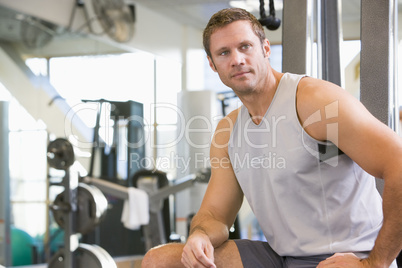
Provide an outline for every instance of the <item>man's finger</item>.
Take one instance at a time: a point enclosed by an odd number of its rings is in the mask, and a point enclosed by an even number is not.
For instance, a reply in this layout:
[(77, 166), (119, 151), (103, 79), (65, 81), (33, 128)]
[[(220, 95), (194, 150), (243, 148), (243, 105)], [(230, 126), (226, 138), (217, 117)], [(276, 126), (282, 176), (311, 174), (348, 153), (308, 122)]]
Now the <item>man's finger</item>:
[(211, 259), (206, 255), (207, 254), (203, 252), (199, 254), (197, 255), (199, 256), (195, 255), (195, 256), (198, 261), (203, 265), (206, 267), (216, 268), (216, 264), (215, 266), (213, 258)]
[[(206, 257), (211, 260), (212, 264), (214, 264), (214, 249), (211, 245), (210, 247), (207, 246), (205, 250)], [(215, 265), (214, 266), (215, 268)]]

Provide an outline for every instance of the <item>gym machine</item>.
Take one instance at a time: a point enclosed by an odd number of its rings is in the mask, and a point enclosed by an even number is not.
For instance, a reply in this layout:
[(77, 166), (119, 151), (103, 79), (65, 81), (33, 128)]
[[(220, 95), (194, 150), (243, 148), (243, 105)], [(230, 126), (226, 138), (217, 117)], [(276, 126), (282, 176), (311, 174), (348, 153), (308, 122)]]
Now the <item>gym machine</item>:
[[(81, 178), (68, 169), (74, 164), (74, 150), (70, 142), (65, 139), (59, 138), (49, 143), (47, 151), (47, 159), (50, 166), (56, 169), (65, 171), (65, 175), (61, 184), (65, 190), (57, 195), (51, 207), (56, 223), (65, 230), (64, 241), (64, 248), (60, 249), (49, 261), (49, 268), (102, 267), (116, 267), (114, 260), (108, 252), (98, 245), (79, 243), (79, 234), (85, 234), (91, 231), (105, 218), (108, 205), (108, 201), (103, 193), (110, 195), (123, 200), (128, 199), (128, 187), (123, 186), (100, 178), (88, 177)], [(154, 246), (166, 243), (166, 231), (162, 211), (163, 201), (173, 194), (192, 186), (195, 182), (208, 183), (210, 176), (210, 170), (204, 170), (194, 174), (189, 175), (177, 180), (171, 185), (159, 187), (158, 176), (148, 176), (152, 173), (145, 173), (137, 179), (137, 187), (146, 191), (149, 197), (150, 223), (143, 228), (146, 251)]]
[[(131, 178), (139, 169), (139, 165), (132, 164), (131, 160), (133, 155), (138, 159), (143, 159), (145, 156), (145, 130), (143, 122), (143, 104), (135, 101), (127, 101), (123, 102), (100, 99), (98, 100), (82, 100), (86, 103), (90, 102), (96, 106), (96, 121), (93, 131), (92, 150), (88, 172), (88, 177), (96, 177), (117, 184), (127, 187), (131, 186)], [(141, 230), (131, 230), (124, 227), (120, 220), (121, 215), (124, 205), (124, 200), (107, 194), (105, 194), (108, 201), (107, 217), (92, 231), (82, 236), (82, 241), (89, 244), (95, 244), (99, 245), (109, 252), (113, 257), (132, 255), (143, 255), (145, 250)], [(100, 137), (102, 132), (108, 142)], [(113, 236), (109, 235), (112, 228)]]
[(56, 139), (48, 145), (47, 154), (47, 158), (49, 166), (56, 169), (66, 171), (60, 186), (64, 186), (64, 191), (57, 195), (53, 203), (50, 207), (59, 226), (64, 229), (64, 248), (60, 249), (49, 261), (48, 268), (66, 268), (85, 267), (104, 268), (108, 267), (112, 268), (117, 267), (112, 257), (100, 246), (81, 243), (79, 243), (79, 236), (93, 230), (105, 215), (107, 208), (107, 200), (100, 190), (93, 186), (79, 182), (78, 174), (69, 170), (75, 160), (73, 147), (66, 139)]
[[(196, 183), (208, 183), (210, 176), (210, 170), (203, 170), (195, 174), (191, 174), (176, 180), (173, 184), (160, 187), (159, 178), (158, 176), (140, 176), (137, 182), (137, 187), (147, 192), (149, 199), (149, 204), (150, 220), (148, 225), (143, 226), (143, 233), (145, 245), (145, 249), (148, 250), (153, 247), (168, 242), (170, 234), (167, 231), (165, 227), (166, 220), (163, 216), (163, 203), (169, 196), (192, 186)], [(93, 185), (100, 189), (103, 192), (121, 199), (128, 199), (128, 188), (126, 187), (97, 178), (89, 177), (83, 178), (83, 182)]]

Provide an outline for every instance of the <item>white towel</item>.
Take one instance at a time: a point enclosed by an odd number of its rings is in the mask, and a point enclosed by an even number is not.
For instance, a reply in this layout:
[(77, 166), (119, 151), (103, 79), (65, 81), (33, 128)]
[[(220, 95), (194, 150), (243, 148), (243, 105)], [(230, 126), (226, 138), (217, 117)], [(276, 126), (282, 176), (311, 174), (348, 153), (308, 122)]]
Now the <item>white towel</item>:
[(133, 187), (128, 187), (128, 199), (124, 201), (123, 209), (122, 214), (121, 220), (126, 228), (133, 230), (138, 230), (141, 225), (147, 225), (149, 222), (149, 201), (148, 194), (143, 190), (138, 189)]

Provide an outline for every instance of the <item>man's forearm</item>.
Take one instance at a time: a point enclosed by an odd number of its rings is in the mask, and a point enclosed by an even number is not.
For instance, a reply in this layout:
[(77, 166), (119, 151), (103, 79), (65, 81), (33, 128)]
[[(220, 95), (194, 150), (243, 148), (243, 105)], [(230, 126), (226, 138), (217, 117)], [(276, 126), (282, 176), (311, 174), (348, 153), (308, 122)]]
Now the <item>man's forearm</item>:
[(191, 226), (189, 235), (198, 232), (202, 232), (208, 236), (212, 244), (215, 248), (219, 246), (228, 239), (229, 235), (229, 231), (227, 225), (217, 220), (210, 215), (196, 214), (193, 219)]
[(388, 268), (391, 263), (398, 255), (402, 247), (402, 179), (394, 179), (392, 183), (385, 181), (383, 196), (383, 204), (384, 218), (383, 225), (376, 240), (375, 245), (369, 257), (366, 261), (369, 262), (372, 267), (386, 267)]

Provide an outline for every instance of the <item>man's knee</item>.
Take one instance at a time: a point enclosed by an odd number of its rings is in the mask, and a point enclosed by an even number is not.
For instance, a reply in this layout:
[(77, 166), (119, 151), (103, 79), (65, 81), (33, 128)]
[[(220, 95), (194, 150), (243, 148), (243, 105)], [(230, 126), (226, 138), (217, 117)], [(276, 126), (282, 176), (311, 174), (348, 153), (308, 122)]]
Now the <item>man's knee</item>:
[(158, 252), (157, 248), (152, 248), (147, 252), (143, 258), (141, 267), (155, 267), (155, 263), (159, 260), (157, 260), (158, 255), (157, 250)]
[(146, 268), (163, 267), (180, 267), (182, 266), (181, 262), (181, 258), (182, 252), (184, 245), (177, 243), (171, 243), (164, 245), (155, 247), (149, 250), (145, 255), (142, 261), (142, 267)]

